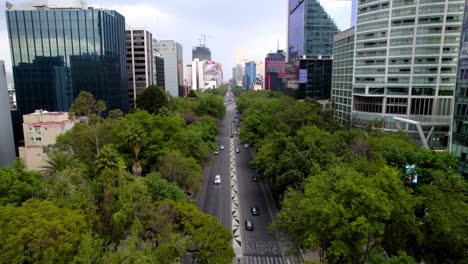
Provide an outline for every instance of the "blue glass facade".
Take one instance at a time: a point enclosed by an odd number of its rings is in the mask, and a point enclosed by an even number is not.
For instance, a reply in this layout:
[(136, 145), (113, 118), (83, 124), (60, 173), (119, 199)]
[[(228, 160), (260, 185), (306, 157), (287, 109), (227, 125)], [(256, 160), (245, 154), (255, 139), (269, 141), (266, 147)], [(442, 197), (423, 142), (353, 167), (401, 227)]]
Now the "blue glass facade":
[(80, 91), (90, 91), (96, 99), (105, 101), (109, 109), (120, 109), (127, 113), (129, 109), (127, 82), (125, 32), (125, 18), (115, 11), (92, 9), (80, 9), (78, 10), (7, 10), (6, 14), (12, 59), (13, 72), (17, 98), (18, 110), (23, 114), (31, 113), (36, 109), (42, 109), (50, 111), (67, 111)]
[(452, 144), (451, 148), (453, 153), (459, 157), (459, 161), (458, 172), (466, 178), (464, 179), (468, 179), (468, 0), (466, 0), (464, 17), (461, 37), (460, 50), (455, 98), (455, 108), (453, 122)]
[(253, 62), (248, 62), (246, 63), (245, 64), (245, 78), (244, 87), (247, 91), (250, 88), (251, 84), (255, 82), (256, 80), (256, 64)]
[(329, 58), (333, 53), (333, 47), (334, 35), (339, 32), (339, 31), (335, 23), (327, 13), (318, 0), (304, 0), (300, 1), (290, 1), (289, 12), (288, 43), (288, 52), (289, 60), (305, 55), (312, 58), (317, 58), (320, 56), (323, 58)]

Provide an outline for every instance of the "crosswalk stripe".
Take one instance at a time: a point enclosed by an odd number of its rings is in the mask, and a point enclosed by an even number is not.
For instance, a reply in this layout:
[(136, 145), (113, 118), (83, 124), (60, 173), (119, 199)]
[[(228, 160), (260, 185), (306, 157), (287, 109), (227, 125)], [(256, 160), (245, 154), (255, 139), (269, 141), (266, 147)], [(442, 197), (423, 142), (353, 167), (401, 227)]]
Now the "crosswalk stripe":
[(267, 256), (245, 256), (244, 259), (245, 260), (245, 264), (285, 264), (285, 263), (281, 257)]

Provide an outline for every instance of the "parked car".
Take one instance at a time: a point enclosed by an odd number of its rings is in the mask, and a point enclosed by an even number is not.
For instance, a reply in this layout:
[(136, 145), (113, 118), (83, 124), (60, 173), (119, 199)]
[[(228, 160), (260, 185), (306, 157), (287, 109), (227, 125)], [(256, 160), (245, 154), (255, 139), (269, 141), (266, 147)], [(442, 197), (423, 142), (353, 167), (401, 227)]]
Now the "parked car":
[(220, 175), (216, 175), (214, 180), (214, 184), (218, 185), (221, 184), (221, 179)]
[(251, 211), (252, 215), (259, 215), (259, 211), (257, 207), (258, 206), (253, 205), (255, 206), (251, 206)]
[(255, 230), (254, 229), (254, 224), (252, 220), (246, 220), (245, 223), (246, 230), (251, 231)]
[(247, 148), (249, 147), (249, 144), (245, 144), (244, 147)]
[(219, 153), (220, 152), (216, 151), (215, 150), (214, 155), (219, 155)]

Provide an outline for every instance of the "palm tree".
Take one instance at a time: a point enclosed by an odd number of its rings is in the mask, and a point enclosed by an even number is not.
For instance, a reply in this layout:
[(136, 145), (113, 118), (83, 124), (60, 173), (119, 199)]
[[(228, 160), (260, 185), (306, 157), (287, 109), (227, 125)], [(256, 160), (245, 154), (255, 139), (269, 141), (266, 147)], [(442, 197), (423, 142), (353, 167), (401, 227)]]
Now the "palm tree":
[(142, 169), (141, 164), (138, 158), (139, 153), (141, 148), (141, 144), (143, 137), (143, 131), (140, 127), (132, 125), (133, 126), (128, 127), (126, 131), (126, 135), (124, 138), (125, 142), (130, 149), (132, 150), (134, 158), (133, 166), (132, 167), (132, 171), (135, 176), (141, 176), (142, 172)]
[(48, 154), (48, 158), (46, 161), (46, 165), (42, 167), (42, 168), (47, 175), (52, 175), (56, 173), (66, 171), (64, 170), (70, 169), (77, 166), (78, 161), (79, 161), (77, 157), (75, 157), (72, 153), (61, 151), (55, 151)]

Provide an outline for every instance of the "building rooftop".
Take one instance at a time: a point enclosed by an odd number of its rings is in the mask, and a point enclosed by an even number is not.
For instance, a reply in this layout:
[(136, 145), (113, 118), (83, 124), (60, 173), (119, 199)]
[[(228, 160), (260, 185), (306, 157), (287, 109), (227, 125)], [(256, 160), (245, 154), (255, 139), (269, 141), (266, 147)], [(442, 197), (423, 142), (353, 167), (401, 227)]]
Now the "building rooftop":
[(39, 10), (62, 9), (87, 9), (87, 0), (34, 0), (30, 1), (14, 0), (16, 1), (10, 0), (5, 3), (6, 10)]

